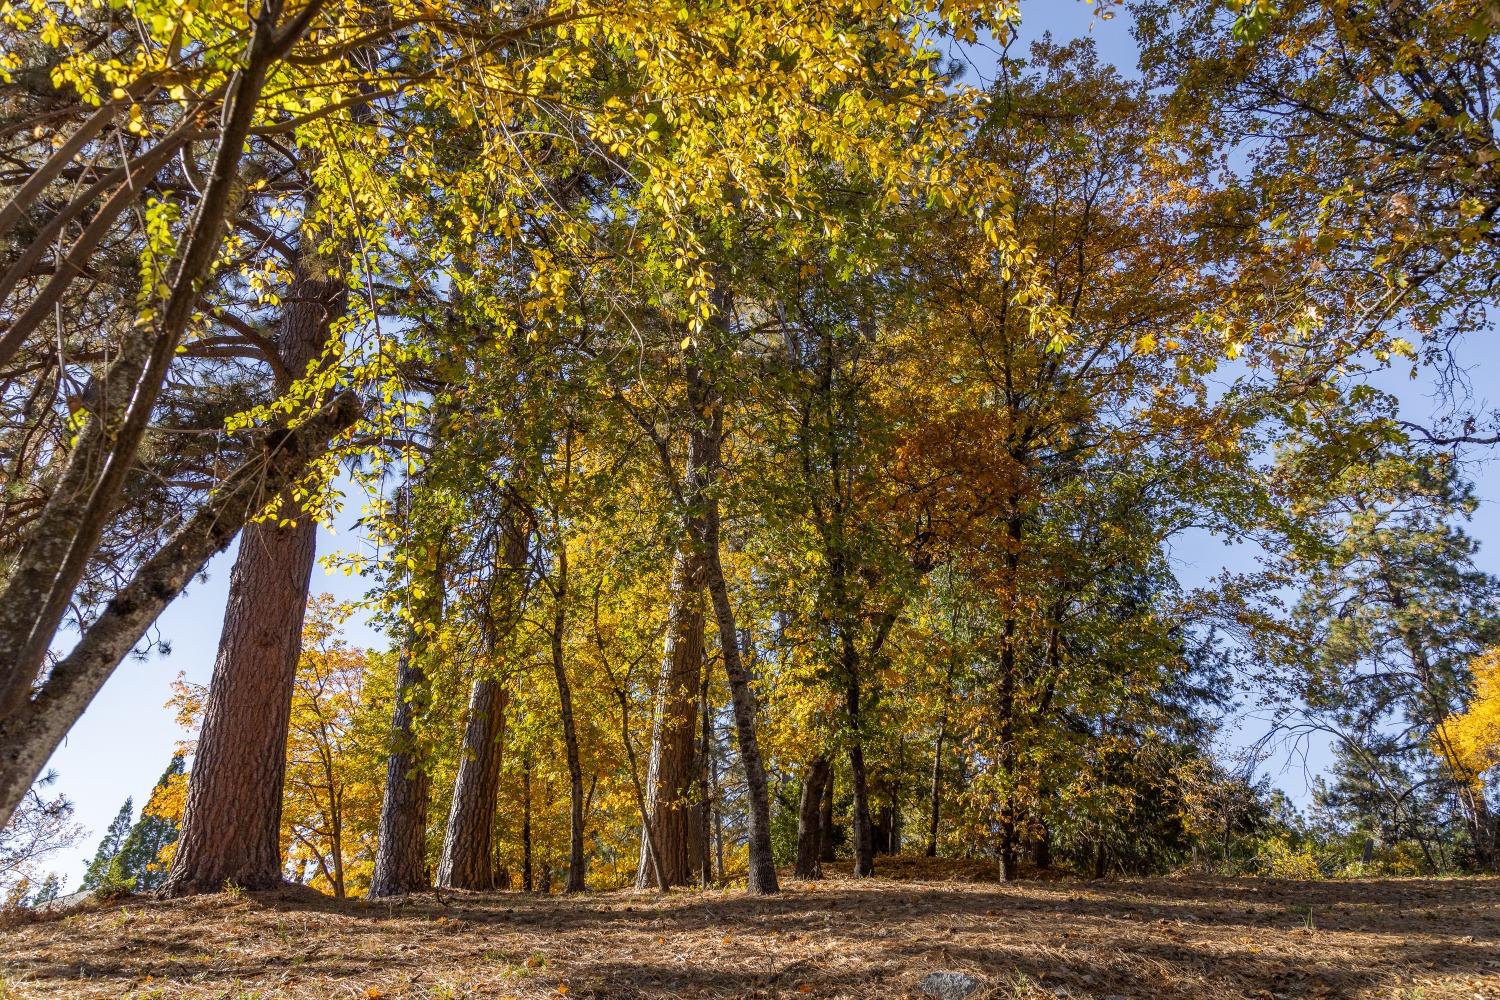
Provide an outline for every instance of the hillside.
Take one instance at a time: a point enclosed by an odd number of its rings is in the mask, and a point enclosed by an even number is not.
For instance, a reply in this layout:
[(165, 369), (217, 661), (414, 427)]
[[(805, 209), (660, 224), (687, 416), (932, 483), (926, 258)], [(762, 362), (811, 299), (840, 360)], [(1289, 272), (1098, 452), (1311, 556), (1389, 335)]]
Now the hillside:
[(941, 871), (914, 864), (914, 880), (857, 883), (842, 877), (792, 885), (778, 898), (754, 899), (737, 892), (675, 893), (668, 897), (622, 892), (567, 898), (504, 893), (421, 895), (390, 903), (338, 902), (300, 888), (279, 893), (205, 896), (178, 902), (132, 899), (13, 926), (3, 932), (7, 996), (299, 998), (580, 997), (896, 997), (914, 995), (920, 978), (937, 969), (969, 972), (985, 984), (975, 996), (1029, 998), (1232, 998), (1370, 997), (1432, 1000), (1500, 998), (1500, 879), (1401, 880), (1306, 883), (1253, 880), (1131, 880), (1097, 883), (1027, 881), (1008, 885), (936, 880)]

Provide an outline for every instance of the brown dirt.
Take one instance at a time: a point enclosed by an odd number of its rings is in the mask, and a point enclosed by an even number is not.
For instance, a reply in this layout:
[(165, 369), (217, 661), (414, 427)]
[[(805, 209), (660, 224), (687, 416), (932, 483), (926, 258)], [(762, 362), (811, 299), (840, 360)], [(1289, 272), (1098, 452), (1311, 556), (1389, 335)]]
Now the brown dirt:
[(982, 997), (1088, 1000), (1192, 998), (1379, 998), (1387, 1000), (1500, 1000), (1500, 879), (1397, 880), (1306, 883), (1259, 880), (1155, 879), (1089, 883), (1032, 880), (1003, 886), (975, 881), (985, 870), (911, 859), (885, 860), (887, 879), (860, 883), (838, 875), (817, 883), (791, 882), (779, 897), (753, 900), (736, 891), (657, 895), (620, 892), (565, 899), (505, 893), (422, 895), (394, 903), (337, 902), (306, 890), (161, 901), (133, 899), (35, 919), (0, 931), (5, 996), (294, 998), (587, 997), (915, 997), (917, 981), (931, 970), (962, 970), (982, 978)]

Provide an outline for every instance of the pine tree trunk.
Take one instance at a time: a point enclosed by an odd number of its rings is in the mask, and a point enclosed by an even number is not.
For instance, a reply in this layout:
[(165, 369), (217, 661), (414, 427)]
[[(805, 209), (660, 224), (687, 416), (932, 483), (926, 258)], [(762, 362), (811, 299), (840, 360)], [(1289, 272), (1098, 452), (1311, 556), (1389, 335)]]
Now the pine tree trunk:
[(824, 787), (829, 782), (830, 761), (825, 757), (819, 757), (812, 762), (804, 778), (799, 804), (797, 851), (795, 867), (797, 877), (813, 879), (821, 878), (820, 850), (822, 835), (820, 817), (824, 796)]
[(417, 714), (416, 702), (426, 679), (407, 646), (400, 654), (391, 735), (392, 745), (388, 760), (384, 795), (380, 817), (374, 873), (368, 895), (371, 899), (400, 895), (423, 890), (428, 887), (426, 871), (426, 828), (429, 794), (429, 779), (416, 745), (414, 725)]
[(454, 786), (436, 885), (445, 888), (483, 890), (494, 888), (493, 847), (494, 821), (498, 799), (508, 696), (500, 681), (480, 677), (472, 686), (461, 756)]
[[(218, 891), (231, 883), (250, 890), (277, 887), (283, 879), (280, 825), (287, 735), (316, 540), (316, 522), (294, 506), (276, 518), (296, 518), (295, 526), (282, 527), (273, 520), (245, 527), (231, 578), (225, 617), (188, 788), (180, 841), (163, 888), (168, 895)], [(346, 288), (343, 282), (306, 276), (323, 270), (311, 257), (299, 262), (299, 276), (290, 290), (277, 345), (284, 367), (295, 376), (303, 375), (325, 346), (332, 322), (344, 312)]]
[[(494, 888), (495, 827), (505, 732), (505, 714), (509, 699), (502, 683), (490, 677), (479, 677), (472, 686), (459, 765), (454, 784), (437, 879), (439, 887), (480, 890)], [(497, 616), (501, 627), (508, 629), (514, 604), (523, 588), (519, 577), (526, 569), (531, 533), (519, 511), (513, 511), (503, 529), (505, 568), (512, 574), (502, 610)], [(493, 656), (497, 642), (495, 627), (490, 627), (485, 636), (486, 651)]]
[[(692, 870), (689, 852), (691, 813), (689, 804), (694, 776), (696, 693), (703, 670), (705, 641), (703, 559), (685, 545), (674, 560), (668, 627), (657, 691), (647, 783), (647, 794), (662, 873), (670, 886), (690, 883)], [(644, 838), (636, 883), (637, 890), (648, 888), (654, 881), (654, 873), (649, 869)]]
[(280, 824), (290, 706), (316, 539), (314, 523), (304, 515), (296, 526), (284, 528), (267, 523), (249, 525), (242, 533), (239, 552), (231, 577), (228, 607), (188, 787), (181, 837), (163, 890), (169, 895), (219, 891), (230, 883), (252, 891), (277, 887), (282, 881)]

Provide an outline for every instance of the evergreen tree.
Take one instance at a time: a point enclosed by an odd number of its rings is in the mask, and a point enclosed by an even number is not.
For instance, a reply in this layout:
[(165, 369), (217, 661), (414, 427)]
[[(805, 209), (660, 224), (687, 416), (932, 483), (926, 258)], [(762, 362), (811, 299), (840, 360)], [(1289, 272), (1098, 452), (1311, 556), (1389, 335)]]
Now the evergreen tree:
[(80, 887), (81, 891), (94, 890), (109, 879), (109, 875), (130, 831), (134, 803), (128, 796), (121, 808), (108, 827), (92, 861), (87, 868)]
[(118, 858), (121, 873), (127, 878), (133, 879), (136, 892), (152, 891), (159, 887), (166, 875), (165, 868), (157, 865), (163, 848), (176, 842), (181, 828), (177, 820), (152, 808), (169, 787), (172, 779), (186, 770), (181, 754), (174, 756), (154, 787), (152, 794), (137, 821), (120, 847)]
[(26, 905), (31, 908), (38, 908), (57, 899), (61, 891), (61, 877), (56, 873), (50, 871), (35, 894), (27, 901)]

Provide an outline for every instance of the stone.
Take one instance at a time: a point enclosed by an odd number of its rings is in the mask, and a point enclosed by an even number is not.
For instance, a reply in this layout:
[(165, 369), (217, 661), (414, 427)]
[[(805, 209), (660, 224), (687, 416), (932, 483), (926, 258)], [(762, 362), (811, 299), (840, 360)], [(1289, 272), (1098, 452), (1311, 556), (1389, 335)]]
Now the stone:
[(923, 994), (936, 1000), (963, 1000), (978, 991), (981, 985), (980, 981), (974, 977), (961, 972), (947, 971), (931, 972), (923, 978), (919, 984), (919, 989)]

